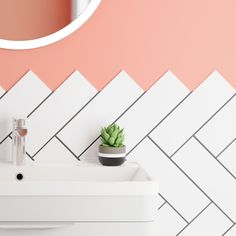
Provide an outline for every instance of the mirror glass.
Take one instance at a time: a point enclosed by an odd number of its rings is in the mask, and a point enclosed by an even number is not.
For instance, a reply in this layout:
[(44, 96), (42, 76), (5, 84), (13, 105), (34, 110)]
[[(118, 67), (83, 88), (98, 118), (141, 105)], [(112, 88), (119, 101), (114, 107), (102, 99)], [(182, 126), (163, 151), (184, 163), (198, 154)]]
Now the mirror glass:
[[(92, 14), (100, 3), (100, 0), (0, 0), (0, 47), (6, 48), (19, 49), (33, 48), (49, 44), (59, 40), (72, 32), (81, 26)], [(42, 42), (36, 40), (44, 38)], [(26, 45), (27, 40), (30, 45)], [(20, 45), (16, 43), (20, 41)], [(50, 38), (51, 35), (54, 38)]]

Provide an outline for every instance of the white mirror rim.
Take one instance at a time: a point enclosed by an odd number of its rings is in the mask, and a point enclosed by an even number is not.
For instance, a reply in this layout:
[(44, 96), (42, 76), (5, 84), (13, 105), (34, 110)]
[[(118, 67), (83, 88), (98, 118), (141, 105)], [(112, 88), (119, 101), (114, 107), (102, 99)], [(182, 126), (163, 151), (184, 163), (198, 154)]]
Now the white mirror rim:
[(37, 48), (51, 44), (56, 42), (64, 38), (72, 33), (82, 26), (92, 15), (100, 4), (101, 0), (91, 0), (87, 7), (76, 19), (66, 26), (60, 30), (54, 33), (44, 37), (36, 39), (19, 41), (11, 40), (0, 39), (0, 48), (10, 49), (17, 50), (30, 49)]

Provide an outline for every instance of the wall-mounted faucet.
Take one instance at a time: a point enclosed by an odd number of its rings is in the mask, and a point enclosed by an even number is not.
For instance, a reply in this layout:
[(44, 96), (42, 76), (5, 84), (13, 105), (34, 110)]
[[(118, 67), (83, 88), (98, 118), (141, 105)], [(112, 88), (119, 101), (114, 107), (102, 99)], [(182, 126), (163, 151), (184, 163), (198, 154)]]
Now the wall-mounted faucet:
[(25, 136), (26, 136), (28, 131), (27, 130), (25, 126), (25, 119), (13, 119), (13, 123), (12, 140), (12, 158), (13, 164), (18, 165), (24, 165), (25, 163)]

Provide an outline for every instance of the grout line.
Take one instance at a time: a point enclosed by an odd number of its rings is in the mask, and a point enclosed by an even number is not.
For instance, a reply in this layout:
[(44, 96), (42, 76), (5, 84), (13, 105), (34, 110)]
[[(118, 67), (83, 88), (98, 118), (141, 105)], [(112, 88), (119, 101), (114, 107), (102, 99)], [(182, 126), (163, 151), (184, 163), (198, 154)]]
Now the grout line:
[(43, 101), (38, 104), (27, 116), (28, 119), (42, 104), (55, 92), (51, 92), (47, 97), (43, 99)]
[(113, 123), (117, 122), (121, 117), (135, 105), (146, 93), (146, 91), (142, 93), (129, 107), (124, 110), (124, 112), (120, 113), (122, 114), (118, 116), (118, 117)]
[(231, 225), (222, 235), (223, 236), (225, 236), (235, 225), (235, 223)]
[(236, 93), (234, 93), (220, 108), (205, 122), (204, 123), (201, 127), (200, 125), (200, 128), (192, 135), (194, 135), (204, 126), (217, 114), (232, 100), (236, 95)]
[(0, 140), (0, 146), (7, 138), (11, 138), (11, 134), (12, 132), (6, 136), (1, 142)]
[(226, 146), (220, 153), (216, 155), (217, 160), (219, 156), (223, 153), (224, 153), (224, 151), (228, 148), (235, 142), (236, 138), (234, 138), (230, 143), (226, 145)]
[(31, 156), (27, 151), (26, 154), (32, 161), (34, 161), (36, 160), (32, 157)]
[(236, 224), (235, 223), (223, 210), (213, 201), (213, 204), (224, 214), (227, 219), (231, 221), (232, 224)]
[(98, 137), (91, 143), (90, 144), (90, 145), (83, 150), (78, 156), (79, 159), (92, 145), (100, 138), (100, 136)]
[(143, 140), (149, 135), (151, 134), (149, 133), (152, 133), (157, 127), (158, 126), (174, 111), (176, 109), (190, 96), (192, 92), (191, 92), (187, 94), (175, 107), (171, 109), (169, 113), (166, 114), (168, 115), (166, 115), (159, 121), (157, 125), (155, 125), (141, 140), (127, 153), (127, 157)]
[(34, 158), (47, 144), (56, 136), (51, 137), (42, 147), (41, 147), (31, 156)]
[(195, 140), (210, 154), (224, 169), (236, 180), (236, 178), (233, 173), (229, 170), (216, 158), (212, 152), (210, 152), (210, 151), (199, 139), (195, 136), (194, 135)]
[(199, 129), (196, 129), (198, 130), (194, 132), (193, 135), (192, 135), (178, 148), (177, 149), (175, 152), (170, 155), (170, 158), (172, 158), (186, 143), (200, 131), (213, 117), (217, 114), (236, 96), (236, 92), (234, 95), (229, 98), (230, 99), (226, 101), (212, 116), (206, 121), (201, 125)]
[[(3, 142), (8, 138), (12, 140), (12, 135), (11, 137), (12, 131), (11, 134), (8, 135), (0, 144), (1, 146), (2, 142)], [(26, 154), (32, 161), (34, 161), (36, 160), (32, 157), (30, 155), (27, 151)]]
[(177, 214), (188, 224), (189, 222), (176, 210), (177, 209), (173, 207), (173, 205), (168, 202), (163, 196), (164, 195), (159, 194), (165, 201)]
[(200, 191), (213, 203), (232, 223), (236, 223), (219, 207), (202, 189), (201, 189), (188, 174), (183, 171), (185, 170), (181, 169), (168, 155), (166, 155), (165, 151), (164, 153), (161, 147), (159, 147), (159, 146), (149, 135), (148, 137), (153, 144), (162, 151), (171, 162), (186, 176)]
[(173, 154), (170, 155), (170, 159), (171, 158), (184, 146), (186, 145), (184, 144), (187, 144), (191, 139), (194, 135), (194, 134), (188, 138)]
[[(45, 99), (44, 97), (44, 100), (33, 109), (27, 116), (28, 119), (32, 114), (33, 113), (48, 99), (53, 93), (52, 91)], [(0, 145), (4, 142), (7, 137), (9, 137), (9, 134), (10, 136), (12, 132), (11, 132), (8, 134), (7, 135), (4, 139), (0, 141)], [(2, 98), (1, 96), (0, 99)]]
[(159, 210), (165, 205), (168, 203), (166, 201), (162, 204), (161, 205), (158, 209)]
[(72, 149), (71, 151), (68, 146), (57, 136), (54, 137), (68, 150), (78, 161), (79, 159), (75, 153), (73, 151), (72, 153)]
[(62, 127), (58, 130), (54, 136), (55, 136), (59, 133), (60, 133), (62, 129), (63, 129), (77, 116), (89, 103), (93, 101), (96, 96), (97, 98), (97, 95), (101, 92), (97, 92), (92, 98), (88, 100), (88, 101), (85, 105), (84, 104), (80, 110), (79, 108), (79, 111), (74, 114)]
[(154, 131), (157, 127), (158, 126), (166, 119), (169, 115), (181, 105), (192, 93), (192, 91), (190, 92), (173, 108), (167, 113), (167, 115), (162, 118), (161, 121), (159, 121), (157, 125), (152, 128), (147, 135), (148, 135)]
[[(143, 97), (146, 92), (143, 92), (128, 108), (126, 108), (124, 112), (123, 111), (119, 117), (118, 115), (118, 118), (113, 122), (111, 123), (114, 123), (124, 115), (129, 109)], [(91, 142), (79, 155), (78, 157), (80, 158), (96, 141), (100, 138), (100, 134), (96, 139)]]
[(1, 97), (0, 95), (0, 99), (2, 99), (8, 92), (9, 91), (5, 91)]
[(189, 225), (184, 226), (185, 227), (181, 229), (181, 230), (176, 236), (180, 235), (187, 227), (190, 227), (188, 226), (192, 224), (192, 222), (196, 221), (194, 220), (197, 219), (209, 206), (213, 203), (211, 202), (209, 203), (195, 216), (188, 224)]
[(165, 202), (162, 204), (161, 205), (158, 209), (159, 211), (166, 203), (165, 199), (162, 197), (160, 193), (157, 195)]
[(213, 157), (214, 157), (214, 160), (216, 158), (215, 155), (202, 143), (195, 135), (191, 138), (193, 138), (200, 144), (201, 144), (202, 147)]
[[(48, 141), (47, 139), (47, 142), (43, 144), (44, 145), (40, 147), (39, 150), (34, 153), (33, 157), (37, 155), (52, 139), (57, 136), (57, 134), (61, 132), (62, 129), (64, 129), (64, 127), (74, 119), (88, 104), (99, 94), (99, 92), (95, 94), (81, 109), (77, 112), (57, 131)], [(78, 157), (77, 158), (78, 160)]]

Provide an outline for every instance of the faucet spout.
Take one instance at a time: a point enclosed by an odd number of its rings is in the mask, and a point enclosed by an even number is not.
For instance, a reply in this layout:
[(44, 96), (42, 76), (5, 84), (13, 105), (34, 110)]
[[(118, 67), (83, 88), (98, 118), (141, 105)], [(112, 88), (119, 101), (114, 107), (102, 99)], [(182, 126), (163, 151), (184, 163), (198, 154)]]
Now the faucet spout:
[(12, 158), (13, 164), (18, 165), (24, 165), (25, 163), (25, 136), (26, 136), (28, 131), (27, 130), (25, 126), (25, 119), (14, 119), (13, 122), (12, 141)]

